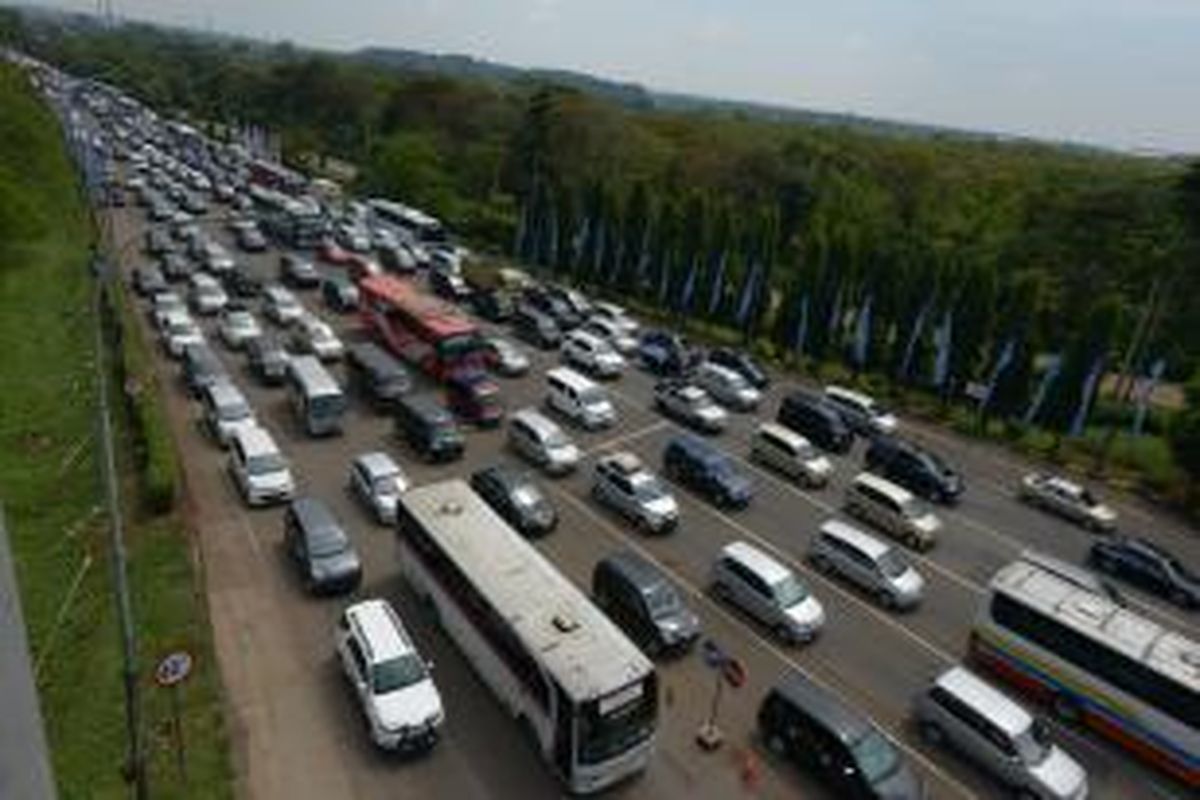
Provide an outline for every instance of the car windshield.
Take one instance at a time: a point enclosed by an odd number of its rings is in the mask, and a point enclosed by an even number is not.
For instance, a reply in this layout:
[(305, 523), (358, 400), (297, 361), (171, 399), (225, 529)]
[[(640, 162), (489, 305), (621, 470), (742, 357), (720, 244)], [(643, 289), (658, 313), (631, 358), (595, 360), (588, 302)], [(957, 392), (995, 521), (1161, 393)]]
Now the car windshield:
[(868, 784), (876, 784), (894, 772), (899, 766), (899, 755), (889, 741), (876, 731), (872, 730), (850, 747), (852, 756), (859, 771)]
[(312, 556), (321, 558), (339, 555), (347, 550), (349, 543), (347, 537), (339, 528), (332, 526), (314, 532), (310, 544), (309, 551)]
[(545, 437), (545, 444), (548, 449), (559, 449), (569, 447), (571, 443), (566, 436), (567, 435), (556, 429), (547, 433)]
[(582, 404), (589, 406), (595, 406), (607, 403), (607, 399), (603, 391), (596, 387), (584, 391), (580, 393), (580, 400)]
[(876, 560), (883, 575), (889, 578), (895, 578), (905, 573), (908, 569), (908, 565), (905, 559), (898, 553), (894, 550), (888, 550)]
[(380, 495), (386, 495), (397, 494), (399, 490), (396, 473), (392, 473), (386, 475), (376, 476), (372, 483), (374, 493)]
[(782, 608), (789, 608), (802, 602), (808, 597), (808, 591), (804, 584), (793, 574), (790, 573), (773, 585), (772, 590), (775, 597)]
[(924, 516), (928, 513), (928, 507), (922, 502), (915, 498), (911, 498), (902, 503), (901, 510), (904, 517), (908, 519), (917, 519)]
[(426, 677), (426, 667), (423, 661), (413, 652), (375, 664), (372, 668), (372, 685), (374, 694), (384, 694), (405, 688), (421, 681)]
[(244, 402), (234, 402), (225, 405), (220, 408), (220, 418), (225, 421), (237, 421), (251, 417), (251, 408)]
[(748, 382), (743, 375), (730, 369), (727, 373), (723, 373), (721, 377), (729, 389), (736, 391), (741, 391), (749, 388)]
[(936, 474), (943, 475), (951, 475), (952, 471), (941, 458), (932, 452), (927, 451), (923, 454), (927, 464)]
[(258, 475), (266, 474), (283, 470), (287, 468), (287, 464), (286, 460), (280, 453), (274, 452), (269, 452), (250, 457), (247, 461), (247, 468), (250, 474)]
[(635, 497), (642, 502), (651, 502), (665, 496), (665, 489), (656, 477), (647, 472), (643, 472), (632, 477), (630, 481)]
[(531, 484), (522, 484), (515, 487), (511, 492), (511, 498), (514, 505), (524, 509), (533, 509), (543, 503), (543, 497), (535, 486)]
[(644, 594), (646, 602), (651, 614), (655, 619), (670, 615), (678, 611), (681, 606), (681, 601), (674, 587), (664, 581), (656, 584)]
[(1035, 720), (1030, 727), (1015, 738), (1014, 743), (1021, 761), (1029, 766), (1036, 766), (1042, 763), (1050, 755), (1051, 745), (1048, 728), (1042, 720)]

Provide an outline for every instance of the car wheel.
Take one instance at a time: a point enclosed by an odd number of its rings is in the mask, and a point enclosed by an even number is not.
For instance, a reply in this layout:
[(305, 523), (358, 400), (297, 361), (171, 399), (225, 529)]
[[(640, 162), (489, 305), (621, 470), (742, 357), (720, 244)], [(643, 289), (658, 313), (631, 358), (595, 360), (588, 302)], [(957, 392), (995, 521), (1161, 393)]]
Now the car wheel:
[(945, 735), (942, 729), (937, 723), (930, 721), (922, 721), (918, 727), (918, 731), (919, 735), (923, 741), (931, 745), (939, 745), (945, 740)]
[(1192, 607), (1194, 603), (1191, 597), (1183, 590), (1177, 589), (1171, 592), (1170, 597), (1171, 602), (1181, 608), (1188, 609)]
[(720, 582), (714, 582), (712, 589), (713, 593), (717, 599), (726, 602), (730, 600), (731, 593), (728, 587), (724, 584)]
[(639, 517), (637, 521), (637, 528), (642, 535), (648, 536), (654, 533), (654, 528), (650, 520), (645, 517)]
[(1052, 707), (1055, 715), (1060, 720), (1067, 723), (1073, 723), (1077, 722), (1080, 716), (1080, 711), (1078, 705), (1070, 698), (1064, 695), (1056, 695), (1053, 701)]
[(833, 564), (826, 558), (820, 555), (815, 555), (812, 559), (813, 564), (817, 570), (824, 574), (828, 575), (834, 572)]
[(893, 595), (885, 589), (879, 589), (876, 594), (879, 604), (884, 608), (888, 610), (894, 610), (896, 607), (896, 601)]
[(777, 732), (773, 732), (768, 736), (766, 743), (768, 750), (777, 755), (782, 756), (786, 754), (786, 746), (784, 740)]
[(789, 626), (781, 622), (773, 628), (773, 632), (778, 639), (785, 644), (790, 646), (796, 644), (796, 638)]

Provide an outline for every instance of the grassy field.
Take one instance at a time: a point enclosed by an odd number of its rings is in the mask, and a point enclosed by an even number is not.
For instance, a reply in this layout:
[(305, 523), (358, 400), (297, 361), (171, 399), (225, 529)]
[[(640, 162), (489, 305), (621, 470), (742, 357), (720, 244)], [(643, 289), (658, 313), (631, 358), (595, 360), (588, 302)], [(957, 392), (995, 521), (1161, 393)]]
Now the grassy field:
[[(51, 116), (12, 68), (0, 67), (0, 414), (0, 491), (13, 547), (56, 779), (63, 798), (117, 798), (127, 796), (121, 773), (125, 742), (119, 640), (94, 446), (94, 352), (87, 255), (92, 233)], [(232, 784), (217, 676), (201, 587), (194, 573), (188, 536), (176, 515), (144, 516), (136, 499), (137, 474), (128, 468), (121, 481), (126, 488), (127, 538), (139, 652), (138, 674), (145, 701), (143, 722), (152, 797), (230, 797)], [(177, 774), (169, 734), (170, 702), (149, 680), (157, 655), (183, 645), (197, 655), (197, 669), (183, 697), (189, 780), (185, 785)], [(122, 452), (122, 464), (134, 463), (128, 452)]]

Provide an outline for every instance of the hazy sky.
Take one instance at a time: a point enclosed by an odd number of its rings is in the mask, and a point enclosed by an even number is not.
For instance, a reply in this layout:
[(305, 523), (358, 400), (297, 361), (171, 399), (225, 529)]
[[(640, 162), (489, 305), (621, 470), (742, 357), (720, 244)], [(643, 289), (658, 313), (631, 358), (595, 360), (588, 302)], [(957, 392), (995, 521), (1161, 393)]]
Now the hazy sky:
[[(1200, 0), (854, 0), (404, 0), (113, 0), (119, 15), (339, 49), (376, 45), (462, 53), (520, 65), (573, 68), (664, 89), (996, 131), (1086, 141), (1125, 147), (1200, 152)], [(83, 11), (96, 7), (85, 0), (44, 3)]]

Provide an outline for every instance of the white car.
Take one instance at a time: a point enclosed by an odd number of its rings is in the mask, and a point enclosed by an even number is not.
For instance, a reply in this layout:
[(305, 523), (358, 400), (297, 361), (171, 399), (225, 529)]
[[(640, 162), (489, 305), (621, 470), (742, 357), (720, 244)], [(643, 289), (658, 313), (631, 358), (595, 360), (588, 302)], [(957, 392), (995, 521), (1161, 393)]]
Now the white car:
[(594, 335), (581, 331), (574, 331), (567, 335), (561, 347), (561, 356), (564, 362), (598, 377), (611, 378), (619, 377), (625, 366), (625, 359), (604, 340)]
[(1095, 498), (1088, 489), (1064, 478), (1035, 472), (1023, 477), (1018, 494), (1019, 498), (1028, 504), (1056, 514), (1091, 530), (1109, 532), (1116, 528), (1117, 513)]
[(287, 459), (278, 448), (270, 433), (261, 427), (247, 426), (235, 430), (229, 441), (230, 454), (228, 469), (245, 502), (251, 506), (259, 506), (290, 501), (295, 496), (295, 482)]
[(190, 277), (189, 298), (190, 304), (196, 313), (203, 315), (212, 315), (222, 311), (228, 302), (228, 296), (217, 280), (210, 275), (203, 273), (196, 273)]
[(261, 327), (251, 312), (243, 309), (226, 309), (222, 315), (219, 326), (220, 337), (230, 349), (237, 350), (243, 349), (249, 341), (262, 335)]
[(164, 326), (166, 317), (173, 311), (187, 311), (186, 306), (179, 294), (173, 291), (163, 291), (155, 294), (153, 298), (150, 312), (155, 328), (161, 332)]
[(722, 405), (736, 411), (746, 412), (755, 411), (761, 400), (761, 393), (755, 388), (739, 373), (727, 367), (710, 362), (703, 362), (690, 377), (693, 383), (703, 389), (715, 400)]
[(627, 356), (637, 349), (637, 339), (618, 323), (611, 319), (600, 316), (593, 316), (582, 325), (578, 330), (600, 338), (606, 342), (621, 355)]
[(349, 477), (349, 485), (352, 491), (367, 508), (380, 524), (393, 524), (396, 519), (396, 507), (400, 494), (407, 490), (410, 484), (408, 477), (388, 454), (378, 451), (358, 455), (352, 462)]
[(591, 309), (591, 317), (608, 320), (616, 325), (628, 335), (636, 337), (640, 326), (626, 311), (623, 307), (609, 302), (594, 302)]
[(651, 533), (664, 533), (676, 527), (679, 521), (679, 506), (674, 497), (662, 482), (642, 464), (635, 454), (624, 451), (601, 457), (594, 469), (594, 481), (591, 491), (593, 498), (608, 506), (635, 523), (639, 529)]
[(363, 709), (373, 742), (383, 750), (400, 750), (427, 749), (436, 743), (445, 717), (441, 698), (430, 674), (430, 665), (422, 658), (393, 608), (383, 599), (368, 599), (348, 607), (338, 618), (335, 635), (335, 649), (343, 670)]
[(234, 259), (220, 243), (210, 241), (205, 244), (202, 260), (205, 269), (215, 274), (220, 274), (234, 270), (236, 266)]
[(263, 300), (263, 313), (269, 319), (282, 326), (289, 326), (304, 315), (304, 308), (289, 290), (279, 285), (272, 285), (265, 287), (262, 294)]
[(898, 427), (897, 417), (869, 396), (840, 386), (831, 385), (824, 388), (825, 399), (835, 408), (848, 427), (858, 435), (869, 437), (877, 435), (894, 435)]
[(205, 338), (199, 327), (186, 311), (179, 309), (167, 312), (164, 316), (161, 331), (164, 349), (173, 359), (180, 359), (187, 346), (204, 344)]
[(294, 348), (301, 353), (310, 353), (322, 361), (330, 361), (342, 358), (344, 351), (344, 345), (334, 332), (332, 327), (314, 315), (306, 313), (300, 316), (294, 327), (292, 336)]

